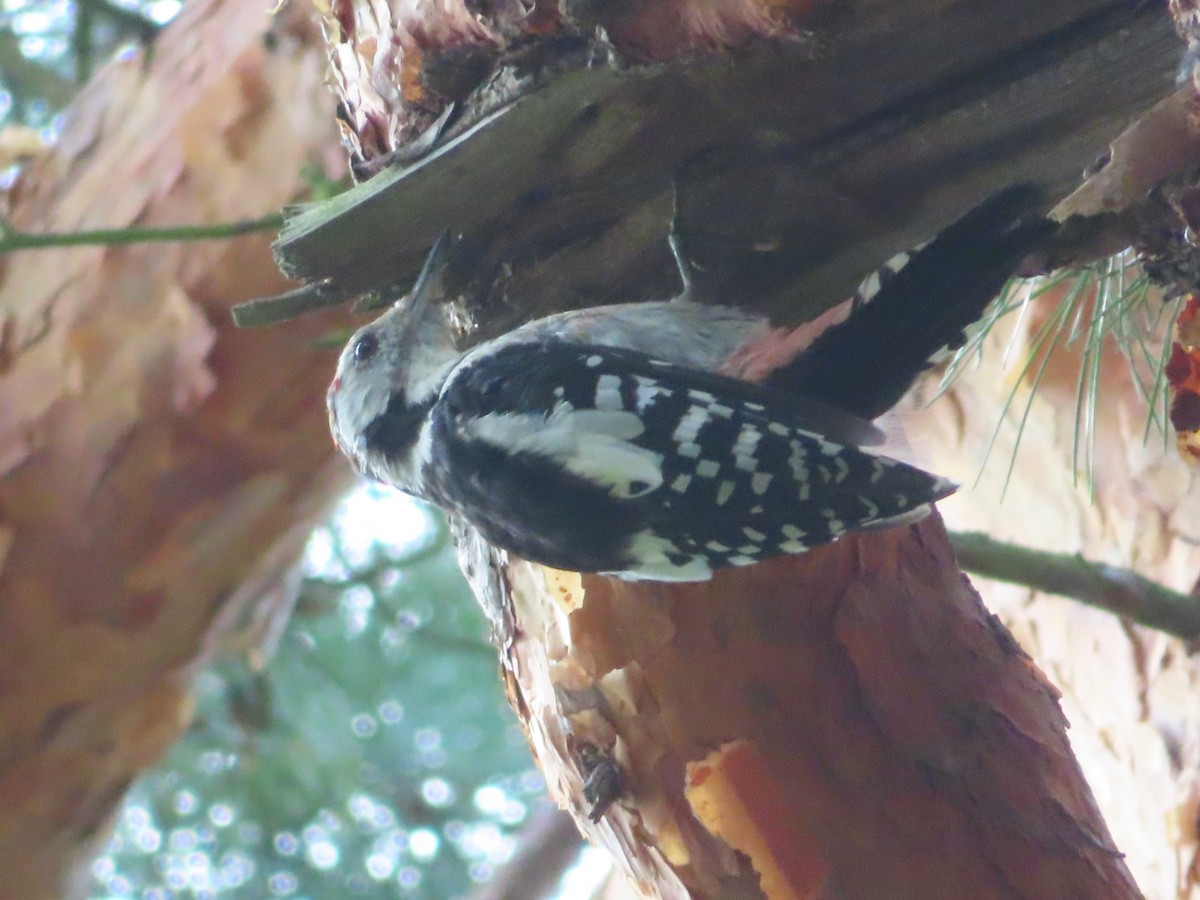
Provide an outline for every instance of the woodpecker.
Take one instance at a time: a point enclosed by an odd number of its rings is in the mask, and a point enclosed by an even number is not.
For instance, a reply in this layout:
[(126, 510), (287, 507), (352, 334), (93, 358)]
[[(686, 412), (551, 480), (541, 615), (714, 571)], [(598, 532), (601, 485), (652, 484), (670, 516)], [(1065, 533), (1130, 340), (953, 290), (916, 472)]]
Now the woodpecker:
[(362, 474), (463, 516), (492, 544), (526, 559), (561, 569), (664, 581), (704, 581), (717, 569), (805, 551), (853, 531), (912, 523), (957, 487), (950, 481), (869, 449), (880, 434), (869, 422), (894, 404), (938, 352), (955, 345), (1021, 261), (1054, 227), (1046, 219), (1025, 217), (1040, 193), (1022, 185), (997, 194), (910, 254), (893, 259), (858, 290), (848, 316), (758, 385), (723, 373), (722, 366), (772, 329), (764, 318), (740, 310), (676, 300), (576, 311), (540, 319), (467, 351), (458, 350), (445, 307), (432, 299), (440, 290), (446, 237), (435, 246), (411, 294), (350, 337), (327, 396), (334, 443)]

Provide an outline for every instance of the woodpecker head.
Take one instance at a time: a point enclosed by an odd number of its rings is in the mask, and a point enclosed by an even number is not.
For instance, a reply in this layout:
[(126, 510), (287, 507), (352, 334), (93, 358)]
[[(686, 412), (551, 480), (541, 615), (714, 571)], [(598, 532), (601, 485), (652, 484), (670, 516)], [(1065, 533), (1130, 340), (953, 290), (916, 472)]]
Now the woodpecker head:
[(434, 246), (412, 291), (374, 321), (355, 332), (342, 352), (327, 397), (331, 431), (336, 445), (360, 473), (420, 496), (418, 444), (423, 427), (449, 372), (461, 358), (443, 305), (435, 301), (442, 292), (442, 264), (448, 242), (444, 233)]

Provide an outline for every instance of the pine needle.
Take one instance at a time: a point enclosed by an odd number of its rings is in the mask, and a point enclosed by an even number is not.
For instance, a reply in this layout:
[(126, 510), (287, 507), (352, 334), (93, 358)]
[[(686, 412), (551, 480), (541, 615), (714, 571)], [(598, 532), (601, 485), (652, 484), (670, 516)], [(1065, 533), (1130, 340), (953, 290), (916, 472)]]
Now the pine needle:
[(1094, 492), (1095, 448), (1102, 358), (1109, 340), (1126, 360), (1135, 389), (1148, 407), (1143, 442), (1157, 429), (1167, 447), (1169, 394), (1165, 381), (1165, 368), (1172, 346), (1170, 323), (1178, 313), (1181, 299), (1165, 300), (1150, 288), (1150, 281), (1129, 251), (1079, 270), (1058, 272), (1043, 278), (1010, 282), (970, 333), (964, 345), (947, 363), (936, 397), (950, 388), (969, 365), (981, 362), (985, 339), (1000, 320), (1017, 312), (1019, 318), (1002, 360), (1005, 369), (1022, 333), (1020, 325), (1036, 298), (1069, 282), (1067, 292), (1030, 339), (987, 445), (976, 481), (978, 486), (1001, 430), (1023, 387), (1028, 383), (1028, 393), (1017, 424), (1017, 432), (1000, 496), (1006, 495), (1032, 405), (1054, 351), (1061, 345), (1079, 347), (1080, 369), (1076, 385), (1076, 402), (1072, 452), (1072, 475), (1078, 485), (1082, 476), (1090, 497)]

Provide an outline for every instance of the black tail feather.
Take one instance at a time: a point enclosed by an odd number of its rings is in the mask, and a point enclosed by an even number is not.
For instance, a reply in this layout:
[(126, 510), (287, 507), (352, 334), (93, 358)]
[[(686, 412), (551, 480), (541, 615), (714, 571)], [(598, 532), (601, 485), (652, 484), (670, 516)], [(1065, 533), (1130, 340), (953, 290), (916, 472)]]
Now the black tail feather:
[(894, 406), (941, 349), (958, 349), (965, 340), (964, 329), (975, 322), (1017, 268), (1023, 258), (1042, 244), (1058, 225), (1046, 217), (1027, 217), (1043, 197), (1041, 190), (1031, 185), (1015, 185), (994, 195), (949, 226), (913, 255), (904, 267), (886, 279), (876, 294), (842, 323), (826, 330), (795, 360), (771, 374), (766, 384), (774, 388), (803, 395), (870, 420)]

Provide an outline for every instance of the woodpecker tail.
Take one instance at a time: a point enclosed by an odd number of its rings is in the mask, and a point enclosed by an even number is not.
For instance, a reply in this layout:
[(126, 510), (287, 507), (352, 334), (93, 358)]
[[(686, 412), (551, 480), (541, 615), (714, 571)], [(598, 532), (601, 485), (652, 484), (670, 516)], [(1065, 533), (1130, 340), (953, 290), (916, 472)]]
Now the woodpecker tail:
[(1058, 226), (1045, 217), (1029, 215), (1042, 198), (1042, 190), (1031, 185), (1015, 185), (992, 196), (910, 254), (902, 254), (866, 281), (855, 298), (855, 308), (846, 320), (827, 329), (794, 360), (770, 374), (766, 385), (814, 399), (871, 420), (894, 406), (940, 351), (961, 347), (965, 340), (964, 329), (975, 322), (1027, 255), (1041, 245)]

